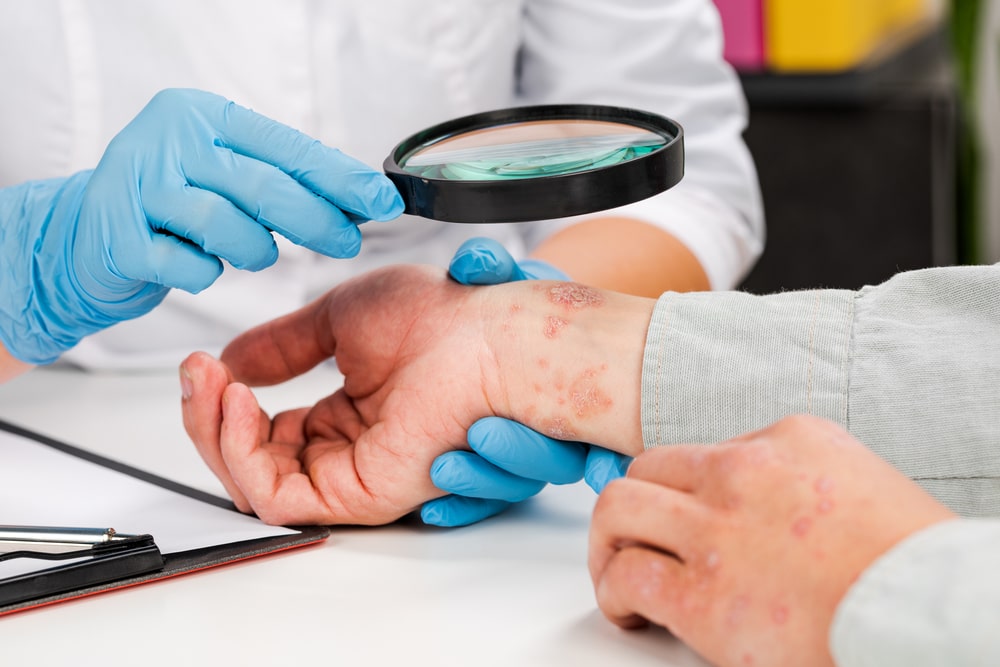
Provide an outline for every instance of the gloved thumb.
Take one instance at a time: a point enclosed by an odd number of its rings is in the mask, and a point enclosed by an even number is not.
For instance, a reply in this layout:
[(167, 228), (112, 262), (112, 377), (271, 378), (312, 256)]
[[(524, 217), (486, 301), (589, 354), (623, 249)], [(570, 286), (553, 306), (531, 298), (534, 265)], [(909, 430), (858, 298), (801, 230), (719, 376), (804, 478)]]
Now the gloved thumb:
[(596, 446), (591, 446), (587, 455), (584, 478), (586, 482), (596, 493), (600, 493), (609, 482), (625, 476), (633, 458)]
[(477, 237), (466, 241), (458, 248), (449, 265), (449, 272), (453, 279), (461, 283), (471, 285), (488, 285), (505, 283), (526, 278), (509, 252), (497, 241), (487, 238)]
[(568, 276), (562, 271), (549, 263), (536, 259), (527, 259), (516, 262), (511, 254), (497, 241), (482, 236), (465, 241), (455, 253), (449, 266), (449, 274), (458, 282), (471, 285), (490, 285), (523, 280), (542, 279), (569, 280)]

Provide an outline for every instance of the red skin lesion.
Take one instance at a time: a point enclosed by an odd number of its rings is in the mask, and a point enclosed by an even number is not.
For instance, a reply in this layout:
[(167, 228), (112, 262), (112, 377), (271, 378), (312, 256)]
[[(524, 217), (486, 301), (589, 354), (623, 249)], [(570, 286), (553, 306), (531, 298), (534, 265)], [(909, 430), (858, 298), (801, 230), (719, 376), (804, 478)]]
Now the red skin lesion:
[(802, 538), (808, 533), (812, 526), (812, 520), (807, 517), (801, 517), (794, 522), (791, 529), (793, 535), (798, 538)]
[(598, 369), (587, 369), (576, 379), (570, 388), (569, 394), (576, 416), (581, 417), (586, 417), (607, 411), (613, 406), (613, 401), (601, 388), (598, 380), (599, 374), (607, 369), (607, 365), (603, 365)]
[(787, 623), (789, 615), (788, 607), (784, 605), (778, 605), (772, 609), (771, 618), (776, 625), (783, 625)]
[(560, 283), (548, 289), (549, 300), (554, 304), (566, 307), (575, 310), (603, 305), (605, 300), (601, 292), (593, 288), (574, 283)]
[[(556, 394), (553, 400), (558, 409), (569, 408), (574, 418), (584, 418), (605, 412), (613, 407), (613, 400), (602, 389), (599, 382), (600, 374), (607, 370), (607, 366), (585, 370), (568, 383), (564, 369), (551, 369), (550, 361), (545, 358), (537, 358), (537, 366), (542, 371), (552, 371), (546, 383), (550, 383)], [(602, 306), (605, 302), (605, 297), (599, 290), (575, 283), (558, 283), (554, 285), (534, 287), (545, 292), (550, 303), (560, 307), (563, 312)], [(555, 415), (541, 421), (540, 430), (550, 437), (561, 440), (577, 440), (577, 432), (571, 419), (564, 415)], [(544, 317), (541, 330), (546, 339), (553, 340), (558, 338), (563, 330), (573, 322), (567, 315), (550, 314)], [(542, 384), (536, 383), (532, 386), (537, 395), (545, 388)]]
[(568, 321), (563, 318), (555, 316), (546, 316), (543, 329), (543, 334), (546, 338), (551, 339), (557, 338), (561, 330), (568, 325)]
[(542, 427), (542, 431), (550, 437), (559, 440), (577, 440), (576, 431), (570, 425), (567, 420), (561, 417), (555, 417), (544, 421)]

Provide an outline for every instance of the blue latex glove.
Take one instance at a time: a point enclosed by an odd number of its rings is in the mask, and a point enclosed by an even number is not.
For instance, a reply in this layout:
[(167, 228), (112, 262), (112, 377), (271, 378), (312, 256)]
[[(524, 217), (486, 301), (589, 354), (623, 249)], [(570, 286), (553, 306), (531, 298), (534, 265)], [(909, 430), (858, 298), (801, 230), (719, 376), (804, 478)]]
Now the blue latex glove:
[(112, 140), (96, 169), (66, 178), (25, 183), (0, 192), (0, 340), (14, 357), (32, 364), (49, 363), (85, 336), (117, 322), (144, 314), (161, 302), (170, 287), (197, 293), (212, 284), (223, 271), (222, 259), (239, 269), (260, 270), (277, 261), (274, 231), (296, 243), (331, 257), (349, 257), (357, 254), (362, 239), (357, 224), (367, 219), (390, 220), (401, 214), (404, 205), (396, 189), (384, 175), (292, 129), (210, 93), (192, 90), (167, 90), (160, 93)]
[(478, 420), (468, 431), (468, 441), (473, 452), (455, 451), (438, 456), (431, 466), (431, 479), (437, 487), (453, 494), (425, 503), (420, 511), (424, 523), (441, 526), (457, 526), (470, 524), (501, 512), (512, 504), (528, 498), (537, 493), (548, 483), (561, 484), (574, 483), (583, 478), (598, 494), (611, 481), (625, 475), (632, 458), (596, 446), (551, 439), (519, 423), (495, 417)]
[[(493, 417), (477, 421), (468, 431), (468, 443), (473, 452), (455, 451), (437, 457), (431, 467), (431, 480), (438, 488), (452, 494), (423, 504), (420, 516), (425, 523), (441, 526), (467, 525), (495, 515), (508, 507), (537, 493), (548, 483), (564, 484), (577, 482), (583, 477), (598, 494), (608, 482), (624, 474), (631, 459), (611, 451), (582, 443), (555, 440), (515, 422)], [(453, 257), (449, 270), (453, 279), (466, 284), (493, 284), (528, 279), (569, 279), (559, 269), (538, 260), (528, 260), (517, 263), (501, 245), (493, 240), (477, 238), (465, 242)]]
[(493, 285), (522, 280), (541, 279), (561, 280), (566, 281), (571, 280), (563, 271), (541, 260), (527, 259), (518, 263), (499, 242), (488, 238), (473, 238), (466, 241), (458, 248), (449, 265), (449, 272), (452, 278), (460, 283), (470, 285)]

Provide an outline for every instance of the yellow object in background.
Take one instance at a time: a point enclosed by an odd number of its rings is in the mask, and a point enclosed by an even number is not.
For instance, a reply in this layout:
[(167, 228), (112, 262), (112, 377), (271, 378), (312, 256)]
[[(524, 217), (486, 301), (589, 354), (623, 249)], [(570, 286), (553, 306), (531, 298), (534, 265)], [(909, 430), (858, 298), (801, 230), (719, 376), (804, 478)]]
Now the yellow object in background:
[(929, 0), (765, 0), (764, 7), (768, 67), (774, 71), (795, 72), (828, 72), (852, 69), (909, 41), (915, 35), (920, 34), (939, 17), (940, 3)]

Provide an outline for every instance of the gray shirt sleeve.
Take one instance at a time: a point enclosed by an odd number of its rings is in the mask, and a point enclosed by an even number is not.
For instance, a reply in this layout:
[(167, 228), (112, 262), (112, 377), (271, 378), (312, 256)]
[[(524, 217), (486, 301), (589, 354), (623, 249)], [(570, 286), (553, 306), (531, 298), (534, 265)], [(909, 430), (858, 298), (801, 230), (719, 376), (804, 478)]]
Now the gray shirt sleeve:
[(838, 667), (915, 667), (948, 665), (958, 667), (1000, 665), (1000, 520), (957, 519), (932, 526), (909, 537), (878, 559), (862, 574), (840, 603), (831, 628), (830, 647)]
[(668, 293), (659, 298), (649, 329), (643, 367), (642, 427), (645, 447), (687, 442), (712, 443), (763, 427), (785, 416), (804, 412), (837, 422), (959, 514), (971, 516), (1000, 515), (1000, 279), (1000, 265), (929, 269), (903, 273), (880, 285), (857, 290), (812, 290), (757, 296), (738, 292)]

